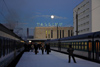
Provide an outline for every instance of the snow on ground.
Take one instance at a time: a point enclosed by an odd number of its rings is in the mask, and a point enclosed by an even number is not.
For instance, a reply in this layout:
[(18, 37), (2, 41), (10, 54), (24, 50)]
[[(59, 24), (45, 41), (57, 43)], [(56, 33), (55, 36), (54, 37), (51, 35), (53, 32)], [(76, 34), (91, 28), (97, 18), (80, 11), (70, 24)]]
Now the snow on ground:
[(24, 53), (16, 66), (17, 67), (100, 67), (100, 64), (85, 60), (78, 58), (75, 57), (77, 63), (74, 63), (71, 57), (71, 63), (68, 63), (68, 55), (57, 52), (51, 51), (51, 52), (48, 56), (44, 51), (44, 55), (43, 56), (40, 50), (39, 51), (39, 52), (36, 56), (34, 52), (24, 52)]

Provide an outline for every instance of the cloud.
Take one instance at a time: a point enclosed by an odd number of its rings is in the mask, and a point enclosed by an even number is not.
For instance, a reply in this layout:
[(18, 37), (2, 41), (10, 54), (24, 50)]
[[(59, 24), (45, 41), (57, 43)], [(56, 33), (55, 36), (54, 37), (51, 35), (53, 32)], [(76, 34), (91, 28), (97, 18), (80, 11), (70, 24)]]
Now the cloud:
[(33, 27), (29, 27), (29, 29), (36, 29)]
[(21, 23), (17, 23), (20, 24), (29, 24), (27, 23), (23, 23), (25, 22)]
[(42, 13), (36, 12), (36, 14), (40, 14)]
[[(40, 17), (49, 18), (52, 16), (50, 15), (35, 15), (37, 16), (33, 16), (32, 18), (36, 18)], [(54, 15), (54, 19), (68, 19), (66, 17), (62, 17), (60, 16)]]
[(66, 17), (62, 17), (54, 15), (55, 18), (58, 19), (68, 19)]

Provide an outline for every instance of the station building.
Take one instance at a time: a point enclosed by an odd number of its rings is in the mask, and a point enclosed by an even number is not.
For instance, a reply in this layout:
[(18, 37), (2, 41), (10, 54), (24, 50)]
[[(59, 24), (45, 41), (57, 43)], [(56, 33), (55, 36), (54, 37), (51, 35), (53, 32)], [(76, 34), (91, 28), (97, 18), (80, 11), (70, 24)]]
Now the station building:
[[(100, 0), (85, 0), (82, 2), (74, 8), (73, 13), (73, 19), (74, 31), (74, 35), (76, 35), (76, 31), (78, 31), (78, 35), (86, 33), (97, 32), (95, 31), (100, 31)], [(76, 19), (76, 14), (78, 17), (78, 19)], [(75, 23), (78, 22), (78, 25)], [(78, 30), (76, 30), (77, 28), (78, 26)]]
[(37, 40), (41, 40), (54, 39), (68, 37), (73, 36), (73, 27), (36, 27), (34, 31), (34, 39)]

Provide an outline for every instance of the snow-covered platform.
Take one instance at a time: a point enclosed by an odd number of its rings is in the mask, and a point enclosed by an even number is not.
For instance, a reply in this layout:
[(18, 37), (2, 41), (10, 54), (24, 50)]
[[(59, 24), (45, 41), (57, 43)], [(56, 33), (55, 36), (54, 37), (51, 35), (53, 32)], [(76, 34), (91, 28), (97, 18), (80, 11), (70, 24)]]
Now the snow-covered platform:
[(75, 57), (77, 63), (74, 63), (71, 57), (71, 63), (68, 63), (68, 55), (57, 52), (51, 51), (51, 52), (48, 56), (44, 51), (44, 55), (43, 56), (41, 51), (39, 51), (39, 52), (36, 56), (34, 52), (24, 52), (24, 53), (16, 66), (17, 67), (100, 67), (100, 64), (85, 60), (78, 58)]

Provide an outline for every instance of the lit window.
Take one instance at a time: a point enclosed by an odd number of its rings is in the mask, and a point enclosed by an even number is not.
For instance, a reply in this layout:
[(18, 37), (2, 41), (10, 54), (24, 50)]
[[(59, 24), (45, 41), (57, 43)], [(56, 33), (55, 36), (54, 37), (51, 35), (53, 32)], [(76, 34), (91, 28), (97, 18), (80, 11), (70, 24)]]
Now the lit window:
[(46, 39), (47, 37), (47, 29), (46, 31)]
[(50, 29), (48, 32), (48, 38), (50, 38)]

